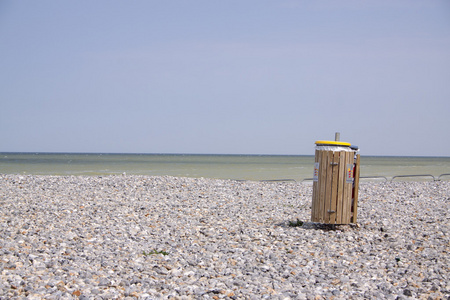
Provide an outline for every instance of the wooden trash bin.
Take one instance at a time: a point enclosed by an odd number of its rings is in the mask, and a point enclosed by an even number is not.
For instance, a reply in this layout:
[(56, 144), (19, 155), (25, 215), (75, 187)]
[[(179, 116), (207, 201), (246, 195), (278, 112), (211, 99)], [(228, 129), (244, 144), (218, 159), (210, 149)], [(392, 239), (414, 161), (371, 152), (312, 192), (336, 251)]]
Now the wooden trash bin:
[(327, 224), (348, 224), (357, 222), (357, 210), (360, 163), (360, 156), (358, 153), (358, 147), (352, 145), (348, 143), (333, 141), (316, 141), (313, 187), (311, 217), (311, 221)]

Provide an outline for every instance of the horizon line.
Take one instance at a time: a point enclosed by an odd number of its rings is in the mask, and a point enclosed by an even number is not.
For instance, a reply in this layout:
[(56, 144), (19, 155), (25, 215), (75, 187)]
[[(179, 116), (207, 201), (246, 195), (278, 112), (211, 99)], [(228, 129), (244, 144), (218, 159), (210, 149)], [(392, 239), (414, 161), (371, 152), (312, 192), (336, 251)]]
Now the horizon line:
[[(133, 152), (63, 152), (29, 151), (20, 151), (16, 152), (12, 151), (0, 151), (0, 155), (9, 154), (45, 154), (67, 155), (67, 154), (74, 155), (163, 155), (182, 156), (186, 156), (190, 155), (195, 156), (314, 156), (314, 154), (237, 154), (215, 153), (162, 153), (154, 152), (156, 153)], [(433, 158), (450, 158), (450, 156), (444, 156), (436, 155), (432, 156), (428, 155), (380, 155), (368, 154), (362, 155), (360, 156), (369, 157), (424, 157)]]

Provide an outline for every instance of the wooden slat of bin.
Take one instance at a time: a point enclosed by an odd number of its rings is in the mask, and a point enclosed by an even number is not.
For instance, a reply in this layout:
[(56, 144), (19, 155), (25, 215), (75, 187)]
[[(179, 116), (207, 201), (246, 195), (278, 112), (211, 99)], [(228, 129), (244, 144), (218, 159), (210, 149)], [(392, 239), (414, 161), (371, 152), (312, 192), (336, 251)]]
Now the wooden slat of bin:
[(324, 221), (324, 223), (329, 223), (329, 215), (328, 211), (330, 210), (331, 206), (332, 185), (333, 165), (332, 166), (333, 159), (333, 152), (331, 151), (327, 151), (327, 159), (326, 168), (327, 172), (326, 177), (326, 181), (325, 185), (326, 185), (324, 201), (324, 205), (322, 213), (322, 217)]
[(332, 186), (331, 191), (332, 189), (330, 205), (328, 216), (328, 223), (331, 224), (336, 224), (337, 199), (338, 185), (339, 180), (338, 176), (339, 170), (339, 166), (340, 152), (335, 152), (334, 154), (333, 152), (332, 167)]
[[(320, 194), (319, 191), (319, 180), (317, 180), (317, 181), (313, 183), (313, 203), (311, 215), (311, 220), (312, 222), (316, 222), (318, 210), (319, 208), (319, 202), (318, 204)], [(318, 150), (316, 150), (315, 161), (319, 164), (318, 171), (319, 173), (320, 171), (320, 151)], [(315, 187), (314, 185), (315, 183)]]
[[(351, 211), (351, 204), (353, 188), (353, 181), (347, 182), (347, 180), (346, 179), (345, 184), (343, 212), (343, 224), (348, 224), (350, 223)], [(346, 172), (353, 172), (354, 153), (352, 152), (346, 152), (346, 161), (345, 165), (346, 169)], [(347, 164), (351, 164), (350, 170), (347, 169)]]
[(319, 184), (319, 191), (318, 208), (316, 218), (317, 216), (317, 222), (324, 222), (323, 213), (324, 208), (325, 204), (326, 181), (326, 173), (327, 169), (326, 167), (328, 154), (327, 156), (327, 151), (320, 151), (320, 157)]
[(321, 176), (323, 172), (322, 164), (323, 158), (323, 151), (318, 151), (319, 172), (318, 177), (318, 182), (316, 192), (316, 202), (314, 218), (314, 222), (320, 222), (320, 213), (321, 205), (320, 201), (321, 197), (321, 191), (322, 185), (321, 180)]
[(340, 153), (339, 161), (338, 180), (337, 199), (336, 220), (336, 224), (342, 224), (343, 199), (344, 193), (345, 171), (345, 153), (341, 152)]
[[(311, 216), (311, 221), (315, 222), (314, 221), (315, 215), (317, 207), (318, 187), (318, 181), (313, 181), (313, 192), (312, 197)], [(315, 162), (319, 162), (319, 154), (317, 149), (315, 152)]]
[(361, 155), (357, 154), (356, 159), (355, 171), (354, 178), (355, 178), (353, 192), (354, 197), (353, 198), (353, 212), (351, 222), (352, 223), (356, 224), (357, 222), (357, 214), (358, 202), (359, 186), (360, 166), (360, 156)]
[[(350, 220), (350, 211), (351, 207), (352, 191), (353, 187), (352, 180), (349, 184), (346, 177), (345, 184), (345, 188), (346, 194), (345, 192), (346, 197), (344, 197), (344, 201), (343, 210), (344, 208), (343, 217), (343, 224), (348, 224)], [(345, 165), (346, 169), (346, 176), (348, 176), (347, 172), (349, 172), (348, 168), (347, 170), (347, 164), (351, 164), (350, 172), (352, 172), (353, 164), (353, 153), (351, 152), (347, 152), (345, 153), (346, 157), (346, 161)]]
[(344, 185), (343, 193), (342, 206), (342, 213), (341, 224), (343, 224), (347, 223), (347, 218), (348, 202), (349, 192), (351, 192), (348, 188), (347, 178), (348, 174), (347, 164), (349, 163), (347, 152), (344, 153), (345, 159), (345, 161), (343, 167), (345, 170), (345, 178), (343, 183)]
[[(317, 206), (318, 190), (318, 181), (313, 181), (313, 193), (312, 197), (311, 216), (311, 221), (315, 222), (316, 215), (317, 211)], [(315, 150), (315, 163), (318, 163), (319, 161), (319, 155), (320, 151), (319, 150)]]

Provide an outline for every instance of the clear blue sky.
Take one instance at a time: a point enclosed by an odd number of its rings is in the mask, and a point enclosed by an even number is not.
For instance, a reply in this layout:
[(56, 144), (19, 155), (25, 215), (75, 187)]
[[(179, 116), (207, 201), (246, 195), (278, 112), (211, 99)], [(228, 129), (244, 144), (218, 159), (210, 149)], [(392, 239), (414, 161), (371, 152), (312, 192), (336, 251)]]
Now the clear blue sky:
[(341, 132), (341, 140), (360, 146), (362, 155), (405, 155), (450, 156), (450, 0), (298, 1), (283, 0), (195, 1), (140, 1), (92, 0), (62, 1), (1, 0), (0, 8), (0, 151), (39, 152), (214, 153), (237, 154), (313, 154), (315, 140), (333, 139), (336, 131)]

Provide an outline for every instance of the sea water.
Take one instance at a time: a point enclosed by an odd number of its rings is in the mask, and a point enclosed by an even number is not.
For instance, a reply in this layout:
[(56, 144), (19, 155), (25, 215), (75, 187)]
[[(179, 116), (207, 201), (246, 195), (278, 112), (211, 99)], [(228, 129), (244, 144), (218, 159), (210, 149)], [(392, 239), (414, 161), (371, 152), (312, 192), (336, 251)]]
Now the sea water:
[[(90, 153), (86, 154), (78, 153), (0, 153), (0, 173), (7, 174), (62, 175), (79, 175), (98, 176), (124, 174), (135, 175), (198, 177), (243, 180), (292, 180), (301, 181), (312, 177), (314, 161), (314, 156), (310, 155), (213, 155), (179, 154), (112, 154)], [(450, 174), (450, 157), (395, 157), (365, 156), (361, 155), (361, 177), (374, 177), (367, 180), (389, 180), (398, 175), (431, 175), (437, 179), (440, 174)], [(400, 178), (400, 180), (433, 180), (431, 176), (425, 177)], [(450, 175), (440, 177), (444, 180), (450, 180)]]

